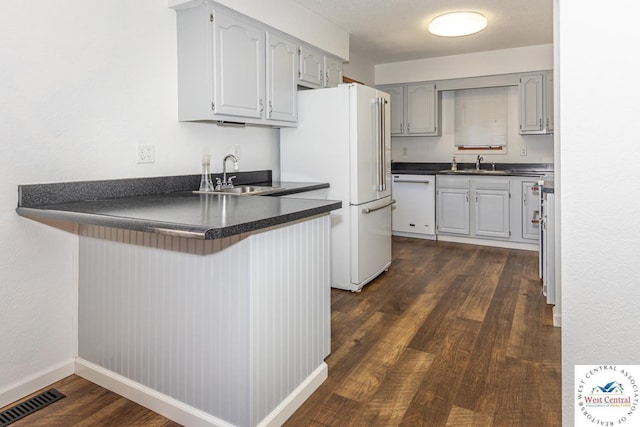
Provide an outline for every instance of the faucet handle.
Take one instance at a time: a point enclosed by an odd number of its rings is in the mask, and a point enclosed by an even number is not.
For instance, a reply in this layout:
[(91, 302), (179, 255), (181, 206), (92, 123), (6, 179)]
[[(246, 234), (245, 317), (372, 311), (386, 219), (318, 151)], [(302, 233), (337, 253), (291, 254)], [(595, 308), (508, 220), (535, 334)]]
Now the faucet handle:
[(230, 177), (229, 177), (227, 181), (227, 185), (231, 187), (233, 186), (233, 184), (232, 180), (237, 178), (235, 177), (237, 176), (232, 176)]

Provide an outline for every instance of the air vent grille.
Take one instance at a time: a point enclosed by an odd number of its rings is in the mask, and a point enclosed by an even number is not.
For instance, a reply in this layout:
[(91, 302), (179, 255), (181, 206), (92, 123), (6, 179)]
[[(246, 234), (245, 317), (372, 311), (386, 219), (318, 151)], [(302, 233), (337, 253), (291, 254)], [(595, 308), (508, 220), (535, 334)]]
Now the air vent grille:
[(65, 397), (66, 396), (55, 389), (51, 389), (5, 410), (0, 413), (0, 427), (5, 427), (47, 406), (52, 403)]

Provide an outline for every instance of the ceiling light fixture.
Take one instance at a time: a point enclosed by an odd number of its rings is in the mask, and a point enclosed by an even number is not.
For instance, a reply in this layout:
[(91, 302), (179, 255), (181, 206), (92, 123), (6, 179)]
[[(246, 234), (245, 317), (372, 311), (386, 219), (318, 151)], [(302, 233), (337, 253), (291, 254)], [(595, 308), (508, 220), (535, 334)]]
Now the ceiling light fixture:
[(432, 34), (444, 37), (456, 37), (468, 35), (476, 33), (487, 27), (487, 20), (482, 14), (475, 12), (453, 12), (438, 16), (431, 21), (428, 28)]

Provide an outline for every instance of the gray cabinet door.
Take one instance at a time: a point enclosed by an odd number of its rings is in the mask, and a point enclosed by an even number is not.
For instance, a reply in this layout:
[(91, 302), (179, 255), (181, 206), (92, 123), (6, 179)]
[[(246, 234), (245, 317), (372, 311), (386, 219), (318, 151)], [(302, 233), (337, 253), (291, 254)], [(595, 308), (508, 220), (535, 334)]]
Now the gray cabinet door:
[(479, 189), (475, 191), (475, 235), (478, 236), (508, 239), (510, 237), (509, 218), (510, 213), (509, 204), (509, 191), (501, 190), (495, 190)]
[(382, 90), (390, 95), (390, 111), (391, 135), (402, 135), (404, 130), (404, 86), (401, 85), (397, 86), (390, 86), (381, 88)]
[(437, 231), (441, 233), (449, 233), (465, 235), (469, 235), (470, 230), (469, 223), (469, 190), (458, 188), (439, 188), (437, 193)]
[(536, 241), (539, 240), (540, 214), (540, 207), (539, 188), (537, 183), (533, 181), (524, 181), (522, 184), (522, 238)]
[(544, 107), (543, 98), (544, 94), (543, 83), (544, 85), (543, 76), (540, 72), (536, 74), (529, 74), (521, 76), (520, 85), (520, 133), (524, 134), (529, 133), (541, 133), (544, 128), (543, 105)]
[(325, 56), (324, 59), (325, 64), (324, 69), (324, 87), (335, 87), (342, 83), (343, 77), (343, 65), (340, 59), (329, 56)]
[(266, 59), (267, 71), (267, 90), (266, 94), (267, 104), (266, 118), (273, 120), (281, 120), (295, 122), (297, 119), (297, 81), (298, 63), (297, 44), (289, 40), (271, 33), (267, 33), (267, 55)]
[(437, 101), (435, 84), (427, 83), (411, 84), (406, 86), (406, 133), (409, 135), (426, 134), (425, 135), (437, 133), (437, 112), (436, 103)]
[(324, 55), (319, 51), (304, 46), (300, 46), (299, 51), (299, 84), (313, 88), (319, 88), (323, 86), (324, 80), (323, 76), (324, 72)]
[(263, 30), (247, 22), (216, 12), (214, 23), (214, 113), (235, 116), (258, 118), (263, 117), (264, 105), (265, 48), (265, 34)]

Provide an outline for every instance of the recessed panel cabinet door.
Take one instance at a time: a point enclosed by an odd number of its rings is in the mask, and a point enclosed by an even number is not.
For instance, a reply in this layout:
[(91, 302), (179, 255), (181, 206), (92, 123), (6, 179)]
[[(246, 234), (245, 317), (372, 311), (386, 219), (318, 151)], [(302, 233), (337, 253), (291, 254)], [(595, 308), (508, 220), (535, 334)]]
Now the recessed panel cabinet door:
[(383, 87), (382, 90), (388, 93), (390, 97), (391, 135), (402, 135), (404, 130), (404, 86), (396, 86), (390, 87)]
[(542, 74), (523, 75), (520, 84), (520, 133), (540, 133), (543, 129), (543, 78)]
[(406, 134), (433, 134), (437, 132), (436, 123), (436, 89), (435, 84), (414, 84), (406, 86), (406, 120)]
[(325, 55), (324, 59), (325, 63), (324, 70), (325, 73), (324, 84), (325, 87), (335, 87), (342, 83), (343, 77), (343, 66), (342, 61), (337, 58), (330, 57)]
[(310, 49), (304, 46), (300, 46), (300, 62), (299, 77), (300, 83), (304, 84), (305, 86), (319, 88), (323, 86), (324, 82), (324, 56), (321, 52)]
[(295, 122), (297, 118), (297, 79), (298, 63), (297, 44), (291, 41), (273, 34), (267, 32), (267, 111), (266, 118), (274, 120), (282, 120)]
[(456, 188), (439, 188), (437, 196), (437, 226), (438, 232), (460, 234), (465, 235), (469, 235), (470, 230), (469, 223), (469, 190)]
[(502, 190), (483, 190), (475, 190), (475, 235), (480, 236), (506, 238), (510, 238), (509, 215), (509, 192)]
[(215, 114), (221, 114), (248, 117), (262, 118), (265, 106), (263, 98), (264, 88), (264, 41), (265, 35), (264, 31), (238, 19), (231, 18), (220, 13), (215, 13), (214, 28), (214, 101), (213, 110)]

